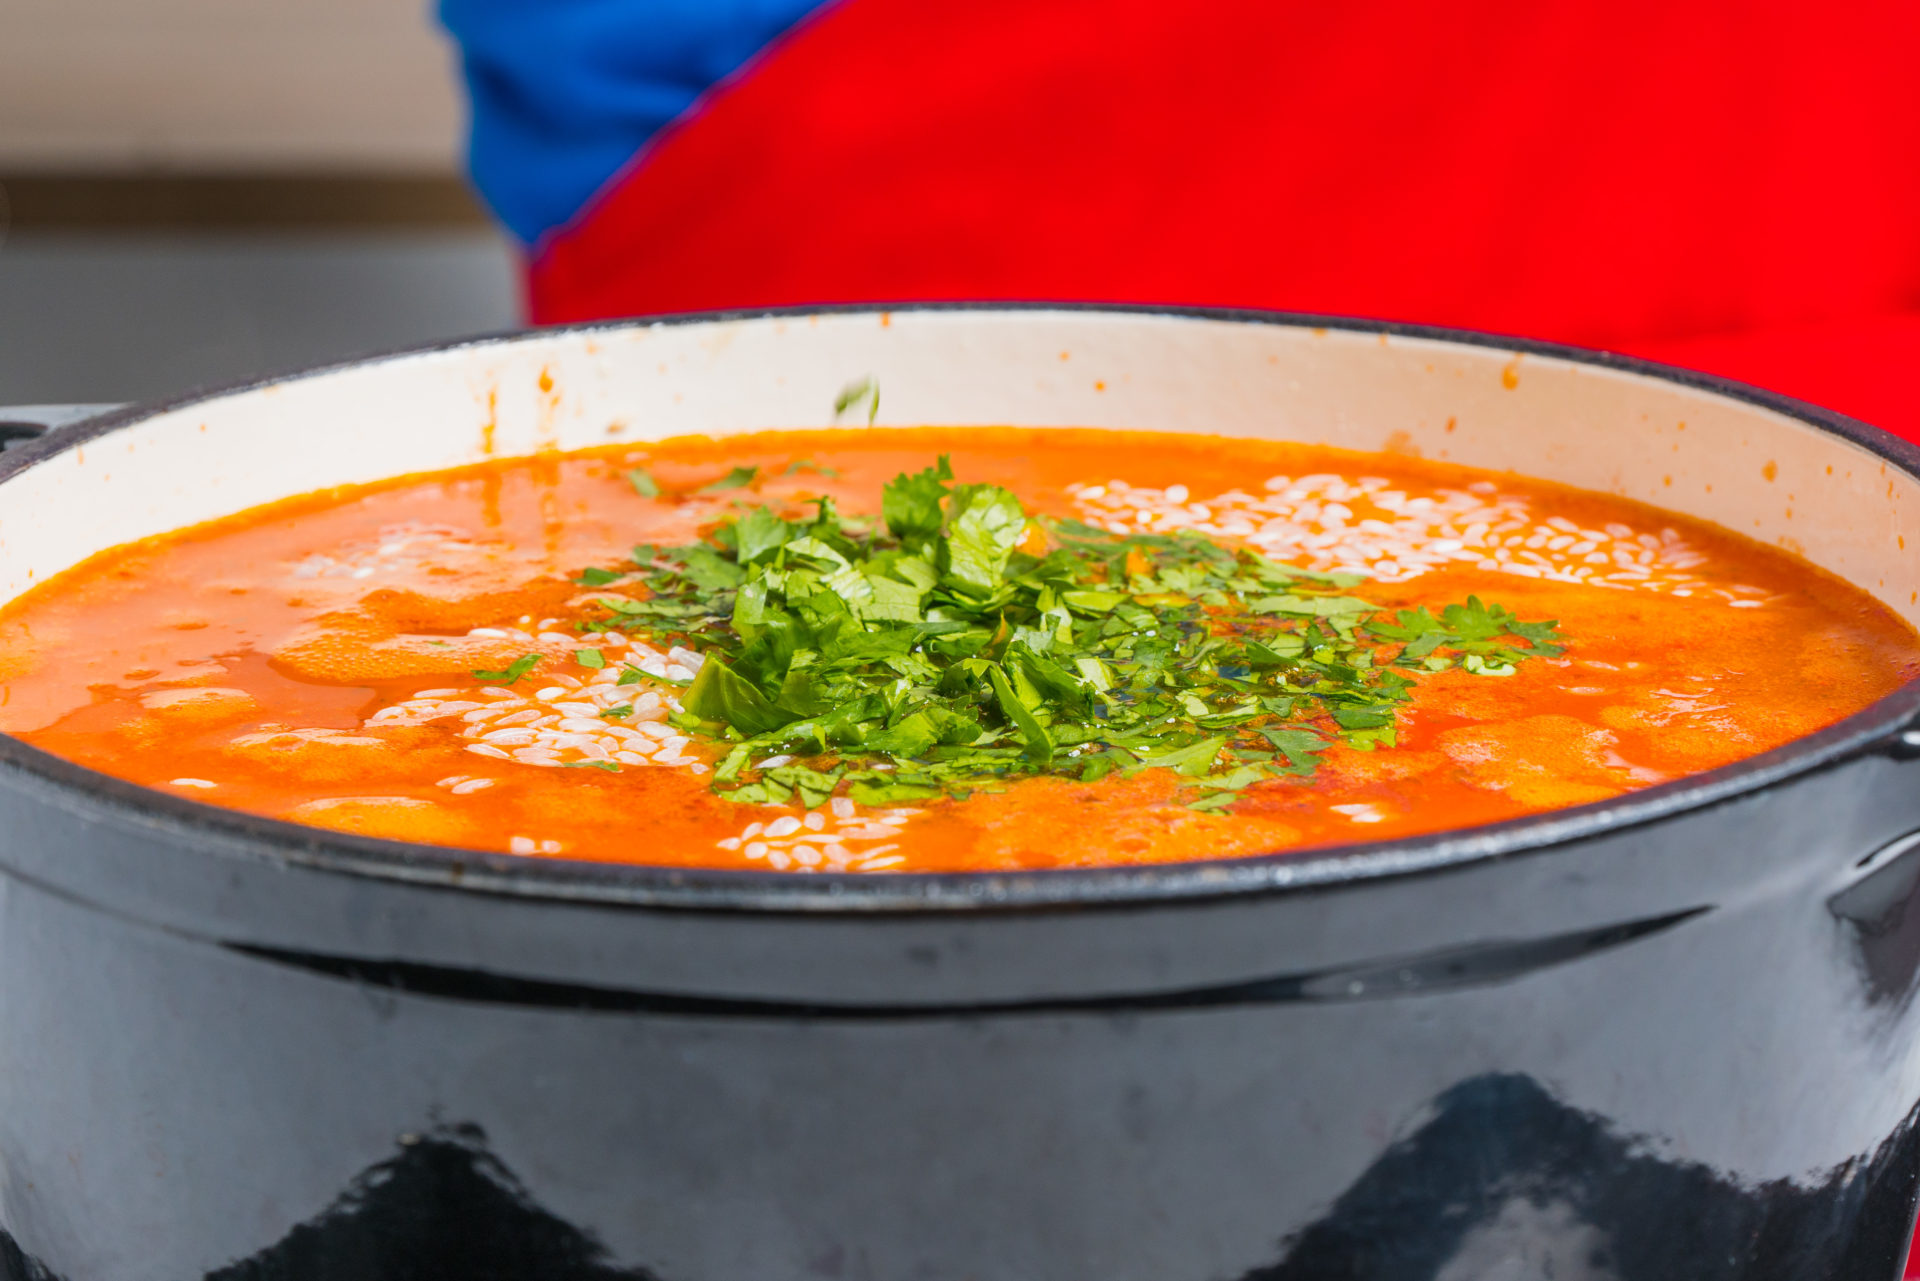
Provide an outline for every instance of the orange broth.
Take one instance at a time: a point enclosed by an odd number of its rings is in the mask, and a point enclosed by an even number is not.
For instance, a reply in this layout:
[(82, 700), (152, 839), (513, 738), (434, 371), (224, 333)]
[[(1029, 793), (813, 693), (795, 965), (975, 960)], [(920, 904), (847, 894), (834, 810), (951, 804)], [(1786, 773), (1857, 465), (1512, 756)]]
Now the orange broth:
[[(0, 729), (87, 767), (196, 800), (347, 832), (540, 856), (652, 864), (886, 872), (1022, 869), (1242, 856), (1463, 827), (1606, 798), (1738, 760), (1834, 723), (1920, 674), (1920, 637), (1870, 596), (1782, 552), (1670, 512), (1554, 484), (1402, 456), (1193, 435), (995, 428), (770, 433), (510, 460), (310, 495), (106, 551), (0, 610)], [(1497, 677), (1457, 669), (1420, 676), (1393, 747), (1363, 752), (1336, 741), (1311, 778), (1255, 783), (1226, 810), (1190, 809), (1166, 769), (1096, 781), (1030, 778), (995, 791), (868, 810), (841, 797), (818, 809), (738, 804), (713, 795), (709, 770), (725, 748), (653, 721), (600, 733), (590, 671), (573, 660), (583, 566), (619, 563), (634, 543), (689, 543), (749, 502), (781, 506), (830, 493), (846, 512), (875, 512), (883, 483), (949, 453), (957, 478), (1009, 487), (1031, 511), (1130, 530), (1191, 528), (1310, 568), (1371, 570), (1356, 593), (1393, 608), (1482, 597), (1529, 619), (1558, 619), (1566, 652)], [(544, 723), (577, 760), (627, 743), (643, 754), (615, 772), (519, 760)], [(671, 499), (641, 497), (624, 474), (642, 464), (670, 490), (695, 489), (744, 464), (761, 468), (755, 486)], [(531, 651), (544, 655), (539, 671), (506, 690), (474, 679)], [(671, 698), (676, 687), (649, 681), (621, 692)]]

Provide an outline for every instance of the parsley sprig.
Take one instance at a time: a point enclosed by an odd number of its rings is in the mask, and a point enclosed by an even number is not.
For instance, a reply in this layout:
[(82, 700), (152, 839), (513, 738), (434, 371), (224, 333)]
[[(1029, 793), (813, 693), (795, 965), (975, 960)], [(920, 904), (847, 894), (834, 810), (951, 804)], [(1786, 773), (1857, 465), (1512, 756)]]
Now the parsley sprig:
[(1303, 570), (1190, 533), (1118, 536), (1076, 521), (1035, 521), (1005, 488), (956, 483), (944, 456), (935, 467), (897, 477), (883, 488), (880, 522), (842, 516), (825, 496), (808, 519), (791, 519), (768, 506), (752, 506), (697, 545), (635, 547), (631, 565), (583, 571), (582, 584), (609, 587), (599, 620), (698, 649), (707, 660), (684, 697), (683, 726), (731, 746), (712, 776), (715, 791), (739, 802), (821, 804), (840, 791), (870, 806), (969, 793), (1035, 774), (1090, 780), (1155, 767), (1175, 771), (1193, 808), (1224, 808), (1256, 782), (1311, 776), (1318, 756), (1337, 738), (1362, 751), (1395, 746), (1397, 716), (1421, 674), (1457, 666), (1488, 676), (1508, 675), (1526, 658), (1560, 653), (1554, 622), (1528, 622), (1480, 600), (1390, 614), (1349, 592), (1362, 578)]
[(512, 685), (535, 668), (541, 662), (542, 656), (537, 653), (529, 653), (516, 658), (503, 670), (474, 669), (471, 673), (474, 678), (483, 682)]

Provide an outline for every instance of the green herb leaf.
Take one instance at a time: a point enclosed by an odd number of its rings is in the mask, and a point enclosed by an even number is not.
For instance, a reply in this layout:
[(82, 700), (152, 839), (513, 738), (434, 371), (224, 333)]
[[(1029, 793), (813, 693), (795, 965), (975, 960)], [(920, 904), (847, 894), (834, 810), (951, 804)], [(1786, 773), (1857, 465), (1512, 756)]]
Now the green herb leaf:
[(750, 566), (762, 560), (786, 544), (796, 533), (795, 528), (766, 507), (756, 507), (744, 515), (733, 527), (736, 543), (736, 560), (739, 566)]
[(1186, 746), (1173, 748), (1140, 757), (1141, 762), (1147, 766), (1172, 769), (1188, 777), (1199, 777), (1208, 774), (1228, 741), (1223, 735), (1203, 739)]
[(1060, 598), (1070, 609), (1087, 614), (1108, 614), (1128, 599), (1127, 594), (1109, 591), (1081, 589), (1062, 592)]
[(947, 579), (977, 597), (988, 596), (999, 587), (1010, 554), (1025, 534), (1026, 515), (1016, 496), (996, 486), (969, 486), (954, 492), (955, 511), (947, 541)]
[(1248, 602), (1248, 610), (1260, 614), (1294, 614), (1325, 617), (1371, 613), (1376, 607), (1361, 599), (1344, 596), (1307, 596), (1285, 594), (1262, 597)]
[(724, 558), (711, 548), (698, 545), (682, 549), (682, 571), (691, 583), (702, 592), (715, 593), (738, 586), (744, 580), (744, 574), (739, 565)]
[(949, 491), (947, 484), (953, 477), (948, 458), (943, 455), (934, 466), (917, 473), (899, 475), (884, 485), (882, 493), (882, 514), (889, 531), (907, 547), (917, 547), (938, 535), (944, 522), (943, 504)]
[(877, 418), (880, 390), (878, 380), (870, 376), (866, 379), (846, 385), (834, 400), (833, 414), (837, 418), (855, 405), (865, 400), (868, 404), (867, 422), (870, 427)]
[(936, 785), (855, 781), (848, 786), (848, 795), (856, 804), (879, 807), (939, 798), (945, 794), (942, 788)]
[(493, 670), (475, 669), (471, 674), (475, 679), (485, 682), (512, 685), (529, 672), (541, 661), (542, 655), (535, 653), (528, 653), (516, 659), (504, 670)]
[(1025, 744), (1025, 756), (1037, 765), (1044, 766), (1051, 762), (1054, 752), (1054, 742), (1023, 701), (1016, 695), (1004, 670), (999, 665), (989, 665), (987, 675), (999, 707), (1021, 734)]
[(634, 491), (642, 497), (651, 498), (659, 498), (661, 491), (659, 485), (651, 474), (643, 469), (636, 468), (626, 472), (626, 478)]
[(749, 734), (760, 734), (779, 728), (794, 718), (782, 715), (749, 681), (737, 674), (720, 658), (709, 655), (684, 700), (686, 711), (703, 720), (724, 723)]
[(755, 466), (736, 466), (724, 477), (701, 487), (695, 492), (704, 493), (717, 493), (750, 486), (759, 475), (759, 468)]
[(579, 665), (592, 669), (601, 669), (605, 667), (606, 661), (601, 651), (596, 648), (583, 648), (575, 651), (575, 660)]

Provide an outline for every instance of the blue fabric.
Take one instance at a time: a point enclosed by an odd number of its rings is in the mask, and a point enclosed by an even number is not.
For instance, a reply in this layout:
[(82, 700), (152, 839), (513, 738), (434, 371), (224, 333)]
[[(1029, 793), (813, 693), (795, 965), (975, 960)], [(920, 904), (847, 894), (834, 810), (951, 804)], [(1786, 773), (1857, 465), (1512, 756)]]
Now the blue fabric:
[(439, 19), (460, 45), (470, 98), (469, 168), (475, 185), (496, 215), (527, 245), (567, 222), (657, 132), (690, 107), (697, 98), (823, 2), (819, 0), (439, 0)]

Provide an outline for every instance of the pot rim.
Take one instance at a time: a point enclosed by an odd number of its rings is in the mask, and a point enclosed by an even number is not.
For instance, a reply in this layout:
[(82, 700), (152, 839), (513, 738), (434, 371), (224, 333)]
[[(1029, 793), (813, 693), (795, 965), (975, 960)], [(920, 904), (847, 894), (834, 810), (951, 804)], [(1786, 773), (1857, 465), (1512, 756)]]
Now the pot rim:
[[(523, 856), (350, 835), (232, 810), (123, 781), (0, 734), (0, 767), (26, 774), (70, 800), (119, 812), (212, 850), (242, 849), (270, 862), (373, 878), (516, 897), (636, 907), (789, 913), (858, 913), (1109, 908), (1336, 886), (1447, 869), (1488, 859), (1532, 853), (1720, 805), (1865, 754), (1895, 750), (1920, 724), (1919, 678), (1824, 730), (1726, 766), (1603, 801), (1453, 831), (1199, 862), (988, 873), (800, 873), (690, 868)], [(1151, 317), (1378, 334), (1542, 356), (1664, 381), (1773, 411), (1847, 441), (1920, 480), (1920, 448), (1882, 429), (1793, 398), (1721, 377), (1600, 350), (1471, 330), (1352, 317), (1248, 309), (1034, 300), (840, 304), (738, 309), (623, 318), (483, 334), (373, 353), (194, 390), (178, 396), (126, 406), (9, 451), (0, 460), (0, 483), (66, 451), (165, 412), (264, 388), (425, 355), (507, 346), (537, 336), (742, 321), (894, 313), (1057, 313)]]

